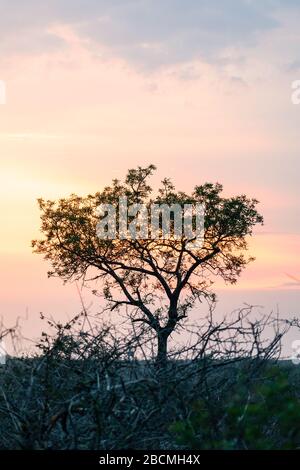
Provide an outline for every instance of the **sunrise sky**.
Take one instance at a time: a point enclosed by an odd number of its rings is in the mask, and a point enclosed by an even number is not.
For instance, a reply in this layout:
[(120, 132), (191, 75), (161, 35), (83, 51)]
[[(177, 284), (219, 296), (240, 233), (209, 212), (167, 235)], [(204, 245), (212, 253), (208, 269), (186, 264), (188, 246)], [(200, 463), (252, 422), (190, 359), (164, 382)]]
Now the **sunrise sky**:
[(59, 316), (71, 316), (81, 308), (75, 285), (63, 286), (60, 280), (47, 280), (47, 265), (36, 255), (31, 254), (30, 241), (39, 235), (39, 215), (36, 202), (37, 197), (56, 198), (75, 192), (83, 195), (100, 189), (114, 178), (123, 176), (128, 168), (153, 163), (159, 168), (153, 179), (154, 187), (165, 176), (171, 177), (178, 188), (188, 191), (195, 185), (208, 181), (223, 183), (226, 194), (245, 193), (258, 199), (265, 219), (265, 226), (258, 230), (251, 244), (251, 253), (257, 258), (234, 287), (219, 286), (220, 309), (236, 308), (243, 302), (261, 304), (266, 311), (277, 308), (284, 315), (300, 314), (300, 238), (299, 197), (300, 107), (291, 103), (291, 83), (300, 78), (300, 3), (295, 0), (223, 0), (53, 0), (48, 4), (35, 0), (0, 0), (0, 79), (6, 82), (6, 104), (0, 105), (0, 203), (1, 217), (0, 240), (0, 313), (10, 323), (18, 316), (28, 317), (24, 327), (27, 335), (38, 334), (38, 312)]

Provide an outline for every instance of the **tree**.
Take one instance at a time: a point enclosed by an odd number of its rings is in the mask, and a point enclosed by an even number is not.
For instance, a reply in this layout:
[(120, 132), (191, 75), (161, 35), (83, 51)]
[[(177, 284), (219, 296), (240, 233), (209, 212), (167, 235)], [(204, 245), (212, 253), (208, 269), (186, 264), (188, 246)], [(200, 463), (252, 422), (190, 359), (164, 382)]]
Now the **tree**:
[[(212, 285), (218, 276), (229, 283), (235, 283), (243, 269), (253, 258), (246, 256), (248, 236), (252, 235), (253, 227), (263, 221), (262, 216), (256, 211), (257, 200), (248, 198), (244, 195), (233, 197), (222, 197), (222, 185), (208, 183), (195, 187), (190, 195), (180, 191), (176, 191), (169, 179), (164, 179), (156, 195), (151, 197), (152, 190), (147, 181), (156, 168), (152, 165), (129, 170), (124, 182), (113, 180), (112, 185), (93, 195), (82, 197), (75, 195), (56, 201), (38, 200), (41, 213), (41, 230), (45, 238), (32, 242), (34, 251), (42, 255), (51, 262), (52, 268), (48, 276), (58, 276), (66, 281), (79, 280), (98, 280), (101, 284), (101, 290), (111, 310), (119, 309), (125, 306), (132, 322), (137, 322), (154, 331), (157, 338), (157, 363), (162, 366), (167, 360), (168, 338), (187, 316), (189, 311), (204, 298), (215, 300)], [(184, 234), (180, 237), (135, 239), (128, 238), (100, 239), (97, 234), (97, 228), (99, 221), (99, 205), (110, 203), (119, 211), (119, 199), (126, 195), (129, 204), (142, 203), (148, 208), (153, 204), (180, 204), (205, 204), (204, 237), (202, 246), (196, 249), (190, 249), (190, 240)], [(171, 222), (174, 226), (174, 217), (171, 213)]]

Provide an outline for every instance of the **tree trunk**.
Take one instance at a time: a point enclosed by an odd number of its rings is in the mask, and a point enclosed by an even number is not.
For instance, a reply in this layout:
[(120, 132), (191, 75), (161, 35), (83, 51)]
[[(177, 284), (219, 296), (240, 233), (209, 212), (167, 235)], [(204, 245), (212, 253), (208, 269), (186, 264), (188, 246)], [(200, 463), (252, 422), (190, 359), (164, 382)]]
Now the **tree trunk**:
[(169, 334), (169, 332), (165, 330), (162, 330), (157, 332), (157, 348), (156, 365), (160, 368), (165, 366), (167, 362), (167, 345)]

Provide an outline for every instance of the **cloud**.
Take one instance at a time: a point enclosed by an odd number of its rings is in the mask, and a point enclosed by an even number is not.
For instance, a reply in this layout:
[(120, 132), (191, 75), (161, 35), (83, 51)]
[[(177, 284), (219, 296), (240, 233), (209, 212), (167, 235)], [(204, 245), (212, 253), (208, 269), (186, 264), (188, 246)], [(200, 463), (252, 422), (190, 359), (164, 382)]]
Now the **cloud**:
[(297, 61), (294, 61), (288, 64), (287, 69), (290, 72), (298, 72), (300, 69), (300, 60), (295, 60)]
[(230, 77), (230, 79), (232, 83), (240, 86), (244, 88), (245, 87), (247, 87), (247, 83), (245, 82), (243, 78), (237, 76), (234, 76)]
[[(233, 48), (254, 45), (258, 34), (279, 26), (273, 15), (274, 8), (280, 6), (282, 2), (278, 0), (267, 0), (262, 6), (260, 0), (202, 0), (62, 0), (56, 0), (46, 3), (35, 0), (1, 0), (0, 36), (2, 52), (23, 52), (26, 48), (29, 52), (62, 46), (61, 42), (55, 43), (54, 38), (47, 34), (48, 27), (52, 24), (58, 23), (71, 25), (82, 37), (90, 39), (94, 43), (108, 48), (115, 54), (137, 66), (150, 69), (172, 64), (187, 62), (197, 59), (212, 62), (224, 59), (224, 53)], [(288, 4), (295, 4), (290, 0)]]
[(292, 280), (288, 282), (283, 282), (277, 285), (273, 286), (270, 287), (273, 289), (283, 288), (288, 287), (286, 288), (293, 287), (300, 287), (300, 279), (294, 276), (287, 273), (284, 274)]

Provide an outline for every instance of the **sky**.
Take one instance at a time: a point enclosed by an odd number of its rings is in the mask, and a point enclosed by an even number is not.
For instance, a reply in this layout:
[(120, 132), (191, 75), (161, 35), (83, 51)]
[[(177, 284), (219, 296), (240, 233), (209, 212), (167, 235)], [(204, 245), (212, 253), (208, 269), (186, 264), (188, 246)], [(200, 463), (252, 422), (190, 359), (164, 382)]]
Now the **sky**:
[[(299, 205), (300, 141), (299, 137), (300, 107), (291, 102), (292, 83), (300, 78), (300, 3), (295, 0), (223, 0), (53, 0), (47, 4), (34, 0), (0, 0), (0, 80), (6, 84), (6, 104), (0, 104), (0, 313), (9, 325), (22, 316), (26, 334), (32, 338), (40, 331), (39, 312), (59, 317), (70, 317), (81, 308), (75, 285), (64, 286), (60, 280), (47, 278), (47, 264), (31, 252), (30, 241), (39, 236), (39, 215), (36, 199), (40, 197), (55, 199), (74, 192), (83, 195), (100, 189), (114, 178), (122, 178), (129, 168), (153, 163), (159, 168), (152, 181), (155, 187), (164, 176), (170, 177), (179, 189), (188, 191), (196, 185), (209, 181), (222, 183), (226, 195), (244, 193), (260, 201), (259, 210), (264, 215), (265, 225), (257, 230), (250, 244), (250, 251), (257, 259), (243, 274), (236, 286), (217, 285), (221, 312), (236, 308), (244, 302), (261, 305), (264, 311), (277, 310), (284, 316), (298, 316), (300, 301), (300, 216)], [(84, 291), (84, 296), (97, 310), (97, 303)]]

